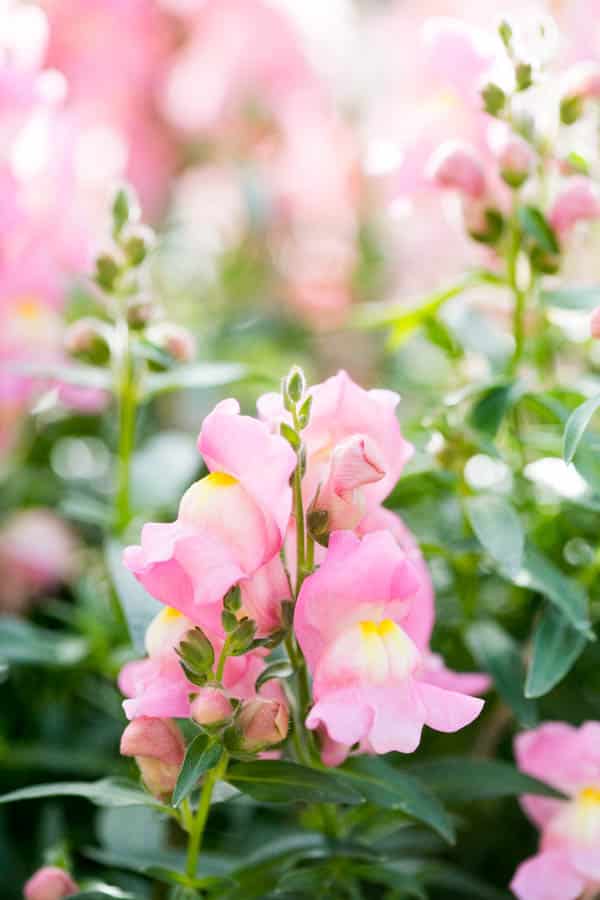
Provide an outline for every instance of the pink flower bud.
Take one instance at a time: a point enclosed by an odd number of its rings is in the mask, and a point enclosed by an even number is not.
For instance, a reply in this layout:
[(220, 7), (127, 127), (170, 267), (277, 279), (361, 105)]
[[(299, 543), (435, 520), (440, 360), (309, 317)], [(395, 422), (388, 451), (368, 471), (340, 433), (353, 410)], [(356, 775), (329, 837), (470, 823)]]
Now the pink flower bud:
[(509, 134), (499, 147), (497, 153), (498, 162), (503, 179), (513, 188), (520, 187), (528, 176), (535, 162), (535, 154), (530, 144), (518, 135)]
[(279, 743), (285, 739), (288, 733), (289, 717), (287, 705), (283, 701), (265, 699), (258, 697), (245, 703), (242, 708), (237, 723), (242, 733), (242, 748), (250, 752), (254, 752)]
[(591, 336), (596, 339), (600, 339), (600, 306), (593, 311), (590, 321), (590, 328)]
[(563, 98), (584, 100), (589, 99), (600, 99), (600, 65), (594, 61), (580, 61), (569, 68), (565, 73), (562, 94)]
[(386, 474), (385, 462), (372, 439), (364, 435), (356, 434), (337, 445), (332, 453), (328, 478), (319, 491), (310, 512), (327, 511), (327, 531), (356, 528), (366, 511), (366, 505), (363, 493), (360, 489), (364, 486), (381, 480)]
[(591, 180), (584, 176), (576, 176), (569, 179), (556, 198), (549, 214), (549, 221), (556, 232), (562, 237), (572, 229), (578, 221), (594, 220), (600, 217), (600, 202), (597, 191)]
[(465, 228), (473, 239), (488, 244), (494, 244), (502, 234), (503, 226), (503, 218), (499, 211), (488, 198), (476, 200), (469, 197), (463, 197), (462, 209)]
[(182, 363), (189, 362), (196, 355), (196, 341), (194, 335), (187, 329), (170, 322), (162, 322), (150, 326), (146, 332), (147, 340), (168, 353), (178, 362)]
[(185, 746), (179, 729), (171, 720), (146, 717), (139, 717), (129, 723), (122, 735), (120, 749), (121, 755), (134, 757), (140, 769), (142, 777), (149, 791), (160, 800), (168, 798), (174, 789), (185, 754)]
[(474, 149), (466, 143), (452, 140), (444, 142), (438, 147), (429, 160), (426, 171), (427, 177), (435, 183), (440, 189), (454, 189), (465, 195), (474, 199), (480, 198), (484, 195), (486, 186), (484, 169)]
[(190, 717), (199, 725), (204, 726), (208, 726), (220, 724), (226, 721), (231, 717), (232, 711), (232, 707), (230, 701), (221, 690), (214, 688), (202, 688), (195, 697), (192, 702), (190, 708)]
[(84, 356), (99, 364), (107, 361), (110, 353), (105, 323), (91, 317), (84, 317), (72, 323), (66, 330), (63, 343), (65, 351), (69, 354), (75, 356)]
[(24, 887), (24, 900), (59, 900), (79, 892), (79, 887), (64, 870), (53, 866), (44, 866), (37, 871), (27, 882)]

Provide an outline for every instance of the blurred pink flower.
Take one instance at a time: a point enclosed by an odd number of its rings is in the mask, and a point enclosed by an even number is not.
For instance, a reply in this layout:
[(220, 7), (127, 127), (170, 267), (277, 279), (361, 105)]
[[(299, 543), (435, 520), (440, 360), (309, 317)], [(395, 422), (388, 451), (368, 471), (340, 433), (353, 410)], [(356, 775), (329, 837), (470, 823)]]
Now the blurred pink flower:
[(600, 722), (586, 722), (579, 728), (561, 722), (548, 722), (533, 730), (518, 735), (515, 742), (515, 753), (519, 768), (526, 773), (545, 781), (568, 796), (567, 800), (533, 796), (524, 796), (522, 803), (527, 814), (541, 831), (540, 851), (518, 867), (510, 888), (520, 900), (574, 900), (588, 889), (598, 888), (600, 881)]
[(32, 508), (14, 513), (0, 528), (0, 566), (3, 576), (0, 582), (0, 612), (22, 612), (29, 602), (42, 592), (55, 590), (61, 583), (71, 581), (78, 572), (77, 550), (78, 544), (75, 535), (65, 522), (48, 509)]
[(444, 142), (438, 146), (428, 161), (426, 174), (436, 186), (442, 189), (453, 189), (473, 199), (480, 199), (484, 194), (486, 187), (485, 175), (484, 170), (475, 150), (465, 142), (452, 140)]
[(600, 196), (592, 180), (584, 176), (573, 176), (567, 180), (559, 192), (553, 203), (549, 213), (549, 222), (562, 240), (578, 222), (595, 220), (600, 218)]
[[(312, 729), (324, 729), (336, 745), (344, 744), (347, 752), (358, 742), (363, 752), (380, 754), (391, 751), (412, 752), (417, 748), (424, 724), (444, 732), (456, 731), (472, 722), (483, 706), (482, 700), (428, 683), (422, 672), (422, 655), (411, 634), (421, 617), (417, 608), (412, 624), (407, 618), (420, 584), (417, 573), (392, 536), (386, 532), (370, 533), (360, 540), (349, 532), (333, 532), (325, 560), (319, 569), (305, 580), (296, 606), (294, 629), (312, 675), (314, 705), (307, 718), (307, 726)], [(330, 749), (329, 760), (341, 761), (341, 754)]]
[(174, 789), (185, 754), (185, 745), (180, 731), (176, 724), (169, 719), (154, 718), (142, 716), (129, 723), (122, 734), (120, 745), (120, 755), (135, 757), (145, 784), (149, 791), (160, 800), (168, 799)]
[(79, 892), (79, 888), (67, 872), (55, 866), (44, 866), (37, 871), (27, 882), (24, 887), (24, 900), (61, 900)]

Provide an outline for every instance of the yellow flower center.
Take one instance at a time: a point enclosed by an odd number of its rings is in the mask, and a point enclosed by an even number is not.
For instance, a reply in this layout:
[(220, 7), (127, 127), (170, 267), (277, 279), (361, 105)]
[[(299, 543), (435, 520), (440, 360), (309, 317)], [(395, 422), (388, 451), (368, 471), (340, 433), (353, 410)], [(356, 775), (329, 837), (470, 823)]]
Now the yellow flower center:
[(383, 620), (378, 624), (371, 620), (366, 620), (359, 622), (363, 639), (378, 637), (382, 638), (392, 634), (398, 627), (390, 618)]
[(591, 786), (581, 790), (578, 796), (578, 801), (587, 806), (600, 806), (600, 788)]
[(35, 298), (23, 297), (16, 305), (16, 312), (18, 316), (24, 319), (32, 321), (40, 318), (41, 312), (40, 303)]
[(167, 606), (160, 614), (164, 621), (172, 621), (177, 619), (181, 617), (182, 615), (177, 609)]
[(236, 478), (224, 472), (213, 472), (201, 480), (206, 484), (216, 488), (233, 486), (238, 483)]

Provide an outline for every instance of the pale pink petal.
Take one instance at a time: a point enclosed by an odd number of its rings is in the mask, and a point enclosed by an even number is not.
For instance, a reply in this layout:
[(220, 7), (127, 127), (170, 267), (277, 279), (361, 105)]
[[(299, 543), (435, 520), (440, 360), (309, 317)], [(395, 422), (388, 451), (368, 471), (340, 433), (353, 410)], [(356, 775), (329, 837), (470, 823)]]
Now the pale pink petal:
[(515, 874), (510, 886), (514, 894), (521, 900), (576, 900), (585, 889), (585, 881), (573, 868), (570, 864), (566, 852), (560, 851), (546, 851), (530, 858), (520, 865)]
[(433, 729), (444, 732), (454, 732), (470, 724), (480, 713), (485, 703), (482, 699), (443, 689), (434, 685), (423, 682), (417, 682), (416, 686), (418, 694), (426, 710), (425, 723)]

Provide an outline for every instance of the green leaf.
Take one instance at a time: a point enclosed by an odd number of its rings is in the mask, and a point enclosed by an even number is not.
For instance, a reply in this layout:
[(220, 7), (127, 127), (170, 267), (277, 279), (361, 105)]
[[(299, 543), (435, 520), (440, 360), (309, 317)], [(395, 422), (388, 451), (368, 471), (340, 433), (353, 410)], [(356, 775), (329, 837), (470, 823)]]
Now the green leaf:
[(571, 463), (574, 457), (580, 442), (595, 412), (600, 406), (600, 393), (586, 401), (574, 410), (567, 421), (564, 432), (563, 441), (563, 456), (567, 464)]
[(426, 885), (438, 886), (444, 889), (444, 897), (448, 890), (458, 898), (473, 897), (477, 900), (511, 900), (511, 895), (506, 891), (500, 890), (489, 885), (477, 878), (448, 863), (435, 861), (428, 861), (422, 875)]
[(113, 806), (122, 807), (144, 805), (152, 806), (171, 812), (168, 808), (161, 804), (147, 792), (142, 790), (133, 782), (119, 778), (105, 778), (94, 782), (60, 782), (30, 786), (0, 796), (0, 804), (25, 800), (61, 796), (75, 796), (87, 799), (99, 806)]
[(538, 208), (530, 205), (526, 205), (519, 208), (518, 213), (519, 222), (523, 230), (541, 249), (550, 254), (558, 254), (560, 250), (556, 236), (552, 228), (543, 214)]
[(193, 389), (206, 389), (230, 385), (252, 377), (261, 377), (258, 373), (254, 373), (245, 365), (239, 363), (219, 362), (208, 362), (175, 367), (167, 372), (148, 374), (144, 386), (143, 400), (157, 395), (180, 390)]
[(482, 89), (481, 94), (484, 104), (484, 108), (487, 113), (495, 117), (503, 110), (506, 102), (506, 94), (499, 86), (494, 83), (490, 82)]
[(574, 628), (585, 635), (591, 640), (595, 639), (588, 617), (588, 598), (584, 588), (566, 575), (530, 544), (526, 544), (522, 566), (518, 573), (503, 572), (502, 574), (518, 586), (542, 593)]
[(421, 780), (445, 802), (453, 804), (511, 796), (518, 796), (526, 793), (551, 797), (562, 797), (560, 793), (548, 785), (519, 771), (514, 765), (502, 761), (460, 757), (442, 757), (410, 765), (408, 770)]
[(111, 390), (112, 382), (110, 370), (97, 366), (78, 364), (52, 364), (29, 362), (31, 363), (21, 363), (10, 366), (11, 369), (30, 378), (56, 381), (70, 385), (97, 390)]
[(548, 606), (542, 615), (534, 631), (532, 655), (528, 670), (525, 691), (526, 697), (539, 697), (549, 692), (570, 670), (585, 647), (586, 637), (579, 631), (575, 629), (553, 607)]
[(524, 697), (523, 688), (525, 675), (524, 668), (518, 646), (514, 641), (499, 625), (491, 621), (482, 621), (469, 626), (465, 635), (466, 642), (477, 663), (493, 677), (497, 691), (511, 708), (523, 726), (532, 728), (537, 722), (537, 715), (534, 703)]
[(153, 510), (169, 508), (178, 501), (181, 495), (195, 477), (200, 465), (200, 461), (195, 439), (191, 436), (181, 432), (165, 430), (152, 437), (133, 458), (131, 473), (131, 494), (133, 506), (137, 510)]
[(105, 543), (105, 557), (108, 570), (126, 619), (133, 645), (137, 652), (141, 653), (145, 652), (144, 640), (146, 631), (151, 621), (163, 607), (160, 603), (151, 596), (124, 565), (122, 559), (124, 546), (117, 539), (111, 538)]
[(168, 884), (183, 884), (200, 888), (209, 888), (216, 887), (227, 882), (231, 883), (229, 879), (223, 879), (222, 872), (223, 867), (219, 860), (215, 866), (209, 854), (202, 853), (201, 870), (209, 877), (195, 878), (189, 879), (184, 872), (186, 859), (184, 854), (177, 851), (155, 850), (151, 853), (147, 852), (121, 852), (112, 849), (86, 848), (84, 852), (86, 857), (111, 867), (135, 872)]
[(448, 842), (453, 843), (455, 838), (453, 826), (449, 816), (437, 798), (415, 777), (397, 769), (380, 758), (361, 757), (350, 760), (338, 771), (340, 775), (349, 781), (355, 789), (361, 793), (368, 802), (383, 808), (398, 810), (430, 826)]
[(516, 403), (524, 393), (525, 387), (521, 381), (511, 381), (490, 386), (484, 391), (471, 410), (469, 417), (469, 424), (490, 438), (495, 437), (505, 416)]
[(290, 677), (293, 673), (293, 668), (287, 660), (277, 660), (267, 665), (256, 680), (255, 687), (257, 693), (261, 687), (270, 680), (275, 679), (284, 679)]
[(471, 498), (466, 501), (467, 514), (471, 525), (479, 541), (492, 558), (507, 570), (513, 572), (518, 571), (522, 564), (525, 536), (519, 517), (510, 503), (498, 494), (482, 494)]
[(274, 760), (262, 760), (236, 764), (230, 767), (225, 778), (243, 793), (247, 794), (259, 802), (271, 803), (310, 802), (326, 802), (353, 805), (363, 802), (361, 795), (341, 777), (341, 773), (333, 773), (316, 770), (290, 762)]
[(75, 636), (67, 636), (62, 632), (43, 628), (23, 620), (3, 615), (0, 619), (0, 660), (4, 663), (12, 664), (41, 665), (49, 667), (68, 667), (76, 665), (85, 658), (89, 650), (88, 642), (84, 638)]
[(544, 305), (554, 307), (571, 310), (590, 311), (594, 310), (600, 303), (600, 285), (581, 285), (541, 291), (540, 299)]
[(202, 775), (217, 764), (222, 752), (222, 746), (217, 743), (213, 743), (207, 735), (202, 733), (197, 735), (189, 745), (177, 781), (172, 797), (172, 804), (176, 809), (186, 797), (193, 791)]
[(82, 891), (74, 894), (69, 894), (69, 900), (136, 900), (135, 895), (124, 891), (117, 887), (102, 883), (94, 883)]

